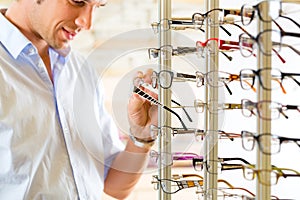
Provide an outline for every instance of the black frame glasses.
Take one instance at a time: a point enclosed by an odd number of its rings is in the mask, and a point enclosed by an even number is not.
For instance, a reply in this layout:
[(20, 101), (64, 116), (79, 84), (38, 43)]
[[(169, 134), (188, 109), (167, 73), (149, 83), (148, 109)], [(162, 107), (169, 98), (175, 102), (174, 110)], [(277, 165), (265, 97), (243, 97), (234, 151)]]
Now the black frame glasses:
[[(257, 70), (249, 69), (242, 69), (239, 74), (241, 87), (246, 90), (255, 88), (254, 87), (256, 75), (258, 77), (259, 81), (260, 84), (263, 89), (268, 90), (276, 89), (280, 87), (282, 89), (283, 93), (287, 93), (283, 87), (283, 81), (285, 78), (289, 78), (293, 80), (298, 86), (300, 86), (300, 82), (296, 79), (295, 80), (294, 76), (299, 76), (300, 78), (300, 73), (290, 73), (282, 72), (278, 69), (274, 68), (262, 68)], [(266, 78), (270, 73), (271, 75), (271, 79), (272, 83), (270, 85), (267, 81)]]
[[(255, 140), (258, 144), (258, 146), (261, 152), (267, 155), (269, 155), (276, 154), (280, 152), (282, 143), (292, 142), (295, 143), (300, 149), (300, 138), (292, 138), (284, 137), (268, 133), (256, 134), (252, 132), (246, 131), (241, 131), (242, 142), (242, 146), (245, 150), (249, 151), (253, 151), (255, 144)], [(270, 141), (270, 146), (268, 146), (262, 145), (262, 141), (266, 141)]]
[(195, 75), (182, 73), (175, 73), (171, 71), (167, 70), (162, 70), (159, 72), (153, 71), (151, 78), (152, 80), (152, 84), (153, 88), (157, 88), (158, 84), (161, 88), (165, 89), (169, 89), (172, 85), (173, 79), (179, 80), (182, 81), (195, 81), (197, 87), (200, 87), (204, 85), (206, 80), (207, 84), (212, 87), (220, 87), (225, 86), (225, 87), (230, 95), (232, 95), (232, 92), (229, 87), (228, 84), (233, 81), (239, 81), (239, 75), (221, 71), (212, 71), (205, 73), (201, 73), (203, 72), (196, 71)]
[[(154, 88), (153, 90), (153, 87), (151, 88), (150, 84), (147, 83), (142, 79), (138, 77), (136, 77), (133, 81), (134, 86), (138, 87), (139, 88), (143, 88), (149, 90), (154, 93), (156, 94), (159, 92)], [(187, 117), (190, 122), (194, 121), (192, 119), (184, 107), (182, 107), (183, 110)], [(177, 106), (181, 106), (182, 105), (178, 102), (172, 99), (171, 98), (171, 102), (177, 105)]]
[[(192, 15), (192, 20), (193, 24), (194, 24), (201, 29), (202, 29), (202, 26), (206, 24), (204, 22), (207, 18), (207, 21), (208, 25), (213, 26), (220, 26), (220, 27), (227, 35), (231, 36), (231, 34), (226, 28), (221, 25), (226, 21), (225, 18), (226, 16), (230, 14), (234, 15), (238, 15), (240, 14), (240, 10), (238, 9), (229, 9), (215, 8), (203, 13), (197, 12)], [(214, 12), (215, 12), (214, 16), (218, 18), (217, 19), (216, 21), (211, 17), (209, 16)]]
[(208, 166), (208, 162), (217, 162), (221, 171), (224, 170), (241, 169), (241, 164), (233, 164), (223, 163), (226, 161), (241, 161), (243, 164), (250, 165), (250, 163), (244, 159), (243, 158), (235, 157), (229, 158), (231, 157), (226, 157), (228, 158), (218, 158), (218, 160), (204, 160), (204, 158), (193, 158), (192, 160), (192, 164), (195, 171), (202, 171), (204, 166), (205, 166), (207, 171), (210, 173), (212, 173), (212, 172), (209, 165)]
[[(282, 6), (280, 1), (274, 0), (267, 0), (269, 1), (264, 0), (266, 1), (261, 1), (261, 2), (255, 5), (244, 4), (241, 8), (241, 20), (243, 25), (249, 25), (253, 20), (255, 16), (255, 11), (257, 11), (258, 16), (261, 21), (266, 22), (272, 22), (270, 21), (275, 20), (279, 17), (282, 10)], [(261, 8), (265, 6), (264, 4), (269, 4), (269, 12), (267, 16), (263, 16), (261, 13)]]
[[(250, 117), (253, 115), (258, 115), (261, 119), (268, 120), (279, 119), (280, 115), (283, 115), (288, 120), (288, 116), (283, 112), (290, 109), (292, 110), (296, 110), (300, 113), (300, 105), (284, 105), (280, 103), (272, 101), (265, 100), (257, 102), (254, 102), (250, 100), (246, 99), (242, 99), (241, 101), (242, 109), (242, 114), (246, 117)], [(263, 112), (267, 110), (270, 112)]]
[(138, 87), (134, 86), (134, 88), (133, 92), (139, 95), (150, 102), (151, 103), (155, 105), (161, 106), (164, 109), (170, 112), (176, 116), (185, 130), (187, 130), (187, 128), (185, 124), (179, 115), (180, 114), (178, 114), (170, 108), (164, 105), (157, 100), (149, 94), (144, 91)]
[[(198, 87), (202, 86), (200, 84), (202, 83), (198, 83), (197, 74), (196, 75), (192, 75), (183, 73), (176, 73), (172, 71), (168, 70), (162, 70), (158, 72), (154, 71), (152, 73), (151, 79), (152, 83), (151, 83), (153, 88), (157, 88), (159, 84), (159, 86), (164, 89), (168, 89), (172, 86), (173, 80), (181, 81), (196, 81)], [(199, 85), (201, 86), (198, 86)]]

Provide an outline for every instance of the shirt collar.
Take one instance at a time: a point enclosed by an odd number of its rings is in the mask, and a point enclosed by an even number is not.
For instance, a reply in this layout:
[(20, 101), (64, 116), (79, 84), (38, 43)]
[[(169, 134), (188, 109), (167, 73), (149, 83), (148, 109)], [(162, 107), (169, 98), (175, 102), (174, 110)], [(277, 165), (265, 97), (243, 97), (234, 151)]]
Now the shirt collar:
[(16, 59), (21, 52), (30, 42), (10, 21), (5, 18), (3, 14), (4, 14), (6, 10), (1, 10), (0, 19), (0, 27), (4, 27), (0, 32), (0, 41), (14, 58)]
[[(5, 27), (0, 32), (0, 43), (2, 43), (11, 55), (16, 59), (26, 46), (31, 43), (20, 31), (17, 27), (15, 27), (9, 20), (8, 21), (4, 15), (6, 11), (6, 9), (0, 9), (0, 27)], [(70, 45), (68, 48), (60, 50), (50, 49), (56, 52), (60, 55), (64, 57), (67, 57), (71, 50)]]

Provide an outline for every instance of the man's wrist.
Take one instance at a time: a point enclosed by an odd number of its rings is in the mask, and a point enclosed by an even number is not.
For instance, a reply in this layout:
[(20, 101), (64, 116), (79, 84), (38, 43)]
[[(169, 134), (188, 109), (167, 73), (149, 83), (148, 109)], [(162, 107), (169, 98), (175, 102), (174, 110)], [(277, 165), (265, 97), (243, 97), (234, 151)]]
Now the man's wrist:
[(147, 148), (147, 149), (151, 148), (154, 144), (156, 139), (145, 140), (138, 138), (131, 134), (129, 136), (133, 143), (138, 147), (143, 148)]

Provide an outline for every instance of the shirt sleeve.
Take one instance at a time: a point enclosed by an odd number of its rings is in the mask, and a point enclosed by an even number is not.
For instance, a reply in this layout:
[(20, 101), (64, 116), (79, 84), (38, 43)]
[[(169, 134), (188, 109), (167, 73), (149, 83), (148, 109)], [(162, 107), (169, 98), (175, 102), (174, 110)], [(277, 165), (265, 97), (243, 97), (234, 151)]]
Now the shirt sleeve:
[(104, 104), (104, 91), (102, 83), (98, 84), (97, 93), (97, 105), (96, 104), (98, 111), (99, 109), (99, 117), (98, 121), (99, 125), (101, 128), (103, 136), (104, 156), (104, 171), (105, 179), (110, 167), (112, 162), (118, 154), (119, 152), (124, 150), (125, 145), (123, 143), (120, 139), (119, 131), (112, 117), (107, 111)]

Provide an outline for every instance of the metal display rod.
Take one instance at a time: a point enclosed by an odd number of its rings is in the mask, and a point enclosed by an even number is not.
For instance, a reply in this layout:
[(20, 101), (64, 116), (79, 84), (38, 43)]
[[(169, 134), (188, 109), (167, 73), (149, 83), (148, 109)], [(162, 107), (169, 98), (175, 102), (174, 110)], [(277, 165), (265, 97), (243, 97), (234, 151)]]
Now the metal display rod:
[[(256, 180), (256, 200), (262, 200), (271, 199), (271, 187), (265, 184), (261, 184), (258, 178)], [(271, 169), (271, 156), (264, 154), (257, 147), (256, 151), (257, 155), (256, 165), (258, 169)], [(260, 51), (258, 52), (257, 63), (258, 69), (272, 66), (271, 60), (271, 56), (267, 56)], [(271, 121), (264, 120), (258, 117), (257, 120), (257, 133), (262, 133), (271, 132)], [(257, 101), (266, 100), (271, 100), (271, 91), (264, 90), (259, 86), (257, 97)], [(271, 22), (263, 22), (258, 19), (257, 27), (257, 31), (260, 32), (272, 28)], [(264, 38), (261, 44), (268, 52), (272, 52), (272, 39), (271, 35), (268, 37)], [(261, 14), (264, 18), (268, 18), (269, 12), (269, 2), (267, 2), (262, 4)], [(265, 74), (264, 79), (266, 84), (271, 85), (271, 71), (269, 74)], [(270, 143), (272, 141), (265, 139), (261, 143), (266, 147), (271, 148)], [(264, 177), (260, 177), (269, 183), (271, 179), (270, 174), (264, 173)], [(267, 108), (263, 108), (264, 116), (271, 116), (271, 111)]]
[[(212, 162), (218, 159), (218, 134), (217, 130), (219, 129), (218, 124), (219, 118), (218, 114), (207, 112), (206, 111), (207, 127), (211, 135), (206, 135), (207, 139), (205, 141), (205, 148), (206, 152), (205, 153), (207, 165), (212, 167), (209, 173), (205, 167), (204, 181), (205, 199), (213, 200), (217, 200), (217, 193), (218, 183), (217, 181), (218, 177), (218, 173), (217, 168), (218, 170), (217, 162)], [(212, 103), (213, 109), (217, 109), (219, 100), (219, 95), (217, 87), (211, 87), (207, 86), (210, 88), (207, 88), (206, 101)], [(207, 64), (206, 68), (207, 72), (210, 71), (218, 71), (219, 67), (219, 59), (218, 54), (209, 54), (206, 58), (206, 64)], [(206, 20), (207, 27), (206, 25), (206, 39), (211, 38), (219, 38), (219, 26), (209, 26)], [(219, 7), (219, 0), (206, 0), (206, 11), (211, 10)], [(210, 20), (217, 22), (218, 16), (214, 11), (210, 17)], [(212, 81), (218, 81), (217, 75)], [(215, 48), (218, 48), (217, 44)]]
[[(166, 45), (171, 45), (171, 29), (165, 24), (161, 24), (159, 30), (159, 47)], [(159, 17), (160, 21), (167, 19), (167, 20), (171, 19), (171, 0), (159, 0)], [(158, 147), (160, 152), (171, 152), (171, 132), (164, 132), (164, 134), (159, 134), (159, 142)], [(159, 70), (171, 70), (171, 56), (172, 58), (171, 52), (165, 51), (167, 52), (160, 52), (159, 61)], [(166, 126), (171, 126), (171, 114), (165, 110), (159, 107), (159, 127)], [(164, 166), (162, 160), (162, 156), (159, 156), (159, 178), (164, 179), (171, 179), (171, 166)], [(169, 89), (164, 89), (160, 88), (158, 95), (160, 102), (164, 105), (170, 107), (171, 101), (171, 93)], [(163, 192), (161, 187), (158, 192), (158, 200), (167, 200), (171, 199), (171, 195)], [(171, 187), (171, 185), (166, 185), (166, 187)], [(162, 133), (162, 130), (159, 132)]]

